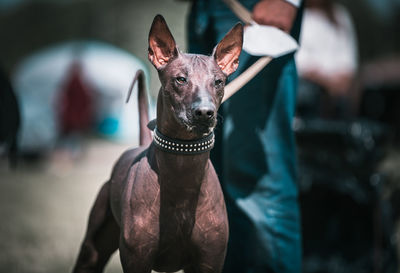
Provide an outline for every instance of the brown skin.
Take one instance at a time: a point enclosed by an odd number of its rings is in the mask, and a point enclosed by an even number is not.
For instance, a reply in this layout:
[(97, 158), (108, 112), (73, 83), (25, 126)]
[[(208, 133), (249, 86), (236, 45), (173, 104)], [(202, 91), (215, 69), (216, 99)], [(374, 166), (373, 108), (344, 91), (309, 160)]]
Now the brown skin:
[[(221, 272), (225, 256), (228, 234), (228, 223), (224, 200), (217, 176), (209, 158), (209, 152), (196, 155), (176, 155), (159, 150), (153, 144), (147, 145), (125, 152), (114, 166), (110, 181), (104, 185), (91, 212), (88, 228), (74, 272), (102, 272), (103, 268), (112, 252), (119, 248), (123, 272), (150, 273), (152, 269), (159, 271), (170, 272), (184, 269), (186, 273)], [(173, 38), (162, 16), (155, 16), (149, 37), (149, 59), (157, 69), (162, 86), (159, 93), (157, 108), (157, 129), (168, 137), (189, 140), (201, 138), (212, 130), (216, 122), (216, 112), (223, 96), (223, 87), (227, 76), (235, 70), (242, 45), (243, 27), (237, 24), (218, 45), (212, 56), (184, 54), (178, 52)]]
[(297, 10), (298, 8), (284, 0), (262, 0), (257, 3), (254, 7), (252, 13), (252, 17), (255, 22), (262, 25), (269, 25), (274, 26), (288, 33), (291, 29), (296, 16)]

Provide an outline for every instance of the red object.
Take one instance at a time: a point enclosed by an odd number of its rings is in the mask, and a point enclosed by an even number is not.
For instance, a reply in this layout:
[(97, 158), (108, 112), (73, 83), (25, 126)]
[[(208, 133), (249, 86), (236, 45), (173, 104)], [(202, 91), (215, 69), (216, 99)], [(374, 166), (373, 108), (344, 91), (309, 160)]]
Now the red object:
[(76, 132), (84, 131), (90, 128), (92, 124), (94, 108), (93, 105), (93, 92), (89, 85), (83, 81), (81, 66), (78, 62), (72, 64), (62, 88), (63, 89), (60, 93), (58, 107), (59, 105), (59, 115), (62, 134), (66, 134)]

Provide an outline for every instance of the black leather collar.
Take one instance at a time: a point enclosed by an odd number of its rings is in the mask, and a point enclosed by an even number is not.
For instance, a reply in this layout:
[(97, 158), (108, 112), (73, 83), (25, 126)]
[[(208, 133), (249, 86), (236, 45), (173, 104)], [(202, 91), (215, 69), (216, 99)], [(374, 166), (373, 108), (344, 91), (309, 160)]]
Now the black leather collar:
[(195, 140), (183, 140), (173, 139), (168, 137), (164, 135), (156, 128), (154, 130), (153, 141), (154, 145), (159, 149), (163, 151), (175, 154), (192, 155), (204, 153), (210, 151), (214, 146), (215, 139), (214, 137), (214, 133), (212, 132), (207, 136), (203, 138)]

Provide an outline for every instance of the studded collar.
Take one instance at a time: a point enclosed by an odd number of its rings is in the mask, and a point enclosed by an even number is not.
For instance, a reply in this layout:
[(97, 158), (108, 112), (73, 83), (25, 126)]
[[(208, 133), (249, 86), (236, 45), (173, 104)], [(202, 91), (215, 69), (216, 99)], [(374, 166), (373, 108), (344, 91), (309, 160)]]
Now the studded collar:
[(159, 149), (163, 151), (175, 154), (192, 155), (204, 153), (210, 151), (214, 146), (215, 139), (213, 131), (210, 134), (203, 138), (195, 140), (183, 140), (173, 139), (168, 137), (164, 135), (155, 127), (154, 131), (153, 140), (154, 145)]

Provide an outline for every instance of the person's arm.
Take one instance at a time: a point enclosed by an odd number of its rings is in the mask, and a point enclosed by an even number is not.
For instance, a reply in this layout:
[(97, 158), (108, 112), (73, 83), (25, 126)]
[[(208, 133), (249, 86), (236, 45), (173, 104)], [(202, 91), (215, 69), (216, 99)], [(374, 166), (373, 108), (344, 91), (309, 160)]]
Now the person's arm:
[(300, 3), (300, 0), (261, 0), (253, 7), (252, 17), (255, 22), (262, 25), (271, 25), (279, 28), (286, 32), (290, 32), (297, 13), (297, 8)]

